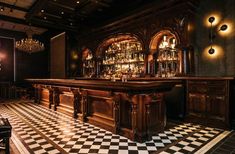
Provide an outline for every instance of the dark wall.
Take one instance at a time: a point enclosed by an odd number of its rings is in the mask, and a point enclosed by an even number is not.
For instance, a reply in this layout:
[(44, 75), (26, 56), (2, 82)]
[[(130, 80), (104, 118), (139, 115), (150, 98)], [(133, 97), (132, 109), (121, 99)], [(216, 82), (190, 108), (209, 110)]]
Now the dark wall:
[(15, 42), (13, 38), (4, 37), (0, 36), (0, 81), (14, 81), (14, 42)]
[[(15, 59), (16, 81), (21, 81), (25, 79), (26, 78), (47, 78), (48, 76), (48, 48), (46, 47), (45, 51), (40, 52), (36, 53), (29, 54), (21, 51), (16, 50), (15, 53)], [(15, 38), (16, 41), (26, 37), (25, 33), (18, 32), (0, 29), (0, 35), (6, 37)], [(47, 40), (43, 38), (39, 38), (40, 40), (44, 40), (43, 42), (46, 44), (44, 41)]]
[[(197, 12), (196, 23), (193, 27), (195, 31), (195, 37), (193, 45), (195, 49), (196, 73), (196, 75), (205, 76), (235, 76), (235, 29), (234, 31), (235, 25), (235, 0), (228, 0), (224, 1), (218, 0), (202, 0)], [(216, 50), (215, 54), (211, 55), (208, 54), (208, 47), (210, 47), (209, 38), (209, 32), (210, 28), (205, 23), (209, 24), (208, 19), (210, 16), (214, 16), (218, 19), (219, 23), (214, 26), (213, 30), (216, 36), (214, 40), (214, 45)], [(226, 32), (221, 32), (223, 31), (218, 32), (218, 28), (224, 23), (228, 25), (228, 28)]]
[[(142, 43), (144, 52), (148, 55), (150, 51), (150, 44), (153, 37), (159, 32), (163, 30), (167, 30), (173, 33), (177, 38), (177, 42), (179, 42), (179, 47), (181, 50), (186, 49), (190, 46), (190, 34), (187, 29), (187, 26), (194, 16), (194, 6), (186, 0), (177, 0), (177, 4), (176, 1), (165, 1), (164, 4), (166, 3), (170, 5), (159, 6), (161, 5), (151, 5), (150, 8), (143, 8), (139, 10), (139, 12), (129, 14), (124, 18), (120, 18), (113, 22), (103, 26), (94, 28), (87, 31), (81, 31), (78, 35), (78, 40), (77, 42), (79, 54), (84, 47), (89, 49), (92, 51), (95, 58), (98, 58), (97, 50), (99, 46), (102, 42), (108, 38), (116, 36), (120, 34), (130, 34), (136, 36)], [(77, 65), (77, 70), (81, 70), (81, 63)], [(79, 72), (73, 76), (79, 76)]]
[[(152, 36), (161, 30), (167, 28), (175, 32), (179, 35), (182, 46), (192, 45), (194, 49), (195, 61), (195, 74), (203, 76), (235, 76), (235, 16), (235, 0), (229, 0), (224, 1), (218, 0), (201, 0), (199, 5), (194, 14), (190, 14), (194, 11), (187, 9), (183, 9), (182, 5), (178, 8), (167, 8), (166, 12), (156, 9), (149, 15), (144, 14), (144, 15), (137, 18), (131, 19), (125, 22), (120, 22), (119, 24), (114, 24), (110, 23), (100, 28), (95, 28), (84, 32), (80, 31), (79, 34), (69, 34), (66, 38), (66, 52), (65, 56), (66, 77), (75, 77), (80, 75), (81, 65), (79, 58), (81, 58), (81, 51), (84, 46), (95, 52), (99, 44), (106, 38), (119, 33), (131, 33), (137, 35), (144, 44), (144, 48), (147, 53), (149, 50), (149, 45)], [(46, 46), (46, 51), (31, 54), (27, 54), (16, 50), (16, 80), (19, 81), (25, 78), (48, 78), (50, 75), (50, 38), (60, 33), (50, 30), (40, 37), (38, 37)], [(209, 15), (220, 14), (220, 23), (227, 23), (229, 27), (229, 34), (225, 35), (216, 32), (215, 44), (220, 47), (219, 54), (218, 56), (208, 56), (206, 48), (209, 48), (209, 27), (205, 26), (205, 22), (207, 22)], [(25, 33), (16, 32), (7, 30), (0, 29), (0, 35), (6, 37), (11, 37), (17, 40), (26, 37)], [(179, 21), (184, 18), (184, 23), (181, 27)], [(118, 20), (114, 22), (118, 23)]]
[(77, 35), (76, 33), (66, 32), (66, 77), (69, 78), (73, 78), (79, 76), (81, 71), (81, 67), (79, 67), (81, 63), (80, 59), (81, 55), (78, 48), (79, 44), (78, 45)]
[(50, 48), (50, 77), (53, 78), (65, 78), (66, 76), (66, 68), (65, 70), (66, 64), (66, 51), (65, 53), (66, 45), (66, 34), (65, 32), (51, 38), (50, 43), (51, 47)]
[[(176, 7), (168, 7), (167, 12), (159, 9), (153, 9), (150, 16), (145, 13), (142, 17), (134, 18), (130, 18), (125, 22), (120, 22), (117, 20), (100, 28), (95, 28), (88, 31), (83, 34), (79, 33), (78, 38), (78, 50), (81, 51), (81, 48), (85, 46), (95, 52), (99, 44), (106, 38), (119, 33), (130, 33), (138, 36), (144, 44), (144, 50), (149, 51), (149, 45), (152, 36), (162, 29), (169, 29), (175, 32), (179, 35), (181, 48), (190, 46), (194, 52), (195, 70), (191, 75), (206, 76), (235, 76), (235, 0), (229, 0), (223, 1), (219, 0), (202, 0), (197, 5), (195, 11), (190, 8), (186, 8), (182, 4), (179, 11)], [(213, 45), (216, 51), (213, 55), (208, 55), (208, 50), (210, 47), (209, 33), (210, 29), (208, 19), (211, 16), (219, 17), (219, 23), (212, 28), (216, 36), (214, 40)], [(224, 23), (228, 25), (228, 29), (224, 32), (218, 32), (218, 28)], [(179, 21), (184, 19), (183, 25), (179, 26)], [(131, 16), (135, 14), (135, 13), (128, 15)], [(154, 7), (154, 5), (150, 7)]]

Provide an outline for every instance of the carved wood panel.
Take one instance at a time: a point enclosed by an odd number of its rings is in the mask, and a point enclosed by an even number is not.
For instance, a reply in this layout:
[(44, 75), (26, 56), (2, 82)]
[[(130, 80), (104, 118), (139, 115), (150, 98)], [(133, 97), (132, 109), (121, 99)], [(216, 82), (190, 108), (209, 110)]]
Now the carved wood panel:
[(105, 117), (109, 118), (113, 118), (113, 100), (112, 102), (111, 98), (103, 97), (92, 96), (88, 96), (88, 116), (97, 116), (105, 118)]
[[(84, 32), (84, 35), (78, 36), (79, 51), (81, 51), (82, 47), (89, 47), (92, 51), (96, 52), (99, 45), (104, 40), (110, 36), (114, 36), (121, 33), (124, 34), (126, 33), (131, 34), (138, 36), (141, 40), (143, 44), (143, 48), (146, 53), (150, 52), (149, 51), (149, 45), (152, 37), (158, 32), (165, 29), (172, 31), (177, 34), (179, 43), (178, 47), (182, 48), (186, 47), (190, 45), (188, 28), (187, 30), (188, 23), (194, 20), (194, 15), (192, 9), (196, 8), (195, 4), (183, 1), (178, 5), (180, 6), (174, 5), (170, 8), (166, 7), (160, 8), (160, 10), (155, 8), (156, 6), (149, 7), (147, 13), (140, 14), (138, 18), (131, 14), (130, 17), (125, 17), (130, 19), (124, 23), (122, 19), (113, 22), (108, 25), (104, 25), (103, 27), (96, 27), (90, 31)], [(135, 12), (138, 14), (140, 12)]]
[(49, 90), (44, 88), (42, 90), (41, 100), (44, 101), (49, 102)]

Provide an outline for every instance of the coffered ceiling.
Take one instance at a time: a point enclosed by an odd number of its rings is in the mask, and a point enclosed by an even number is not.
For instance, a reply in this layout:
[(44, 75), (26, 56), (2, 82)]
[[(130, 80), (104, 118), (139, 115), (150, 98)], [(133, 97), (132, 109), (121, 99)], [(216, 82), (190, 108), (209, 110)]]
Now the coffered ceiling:
[[(125, 13), (126, 11), (130, 11), (136, 8), (149, 3), (153, 1), (159, 1), (157, 0), (0, 0), (0, 17), (1, 21), (0, 25), (5, 21), (13, 23), (17, 23), (14, 27), (18, 27), (18, 24), (27, 25), (30, 23), (35, 26), (38, 26), (44, 28), (48, 28), (59, 29), (64, 30), (77, 31), (82, 28), (87, 27), (93, 27), (99, 25), (120, 15)], [(4, 29), (4, 26), (0, 27)]]
[(96, 27), (109, 22), (128, 13), (132, 12), (137, 9), (145, 6), (152, 5), (161, 5), (162, 3), (180, 1), (178, 0), (167, 0), (169, 1), (161, 0), (0, 0), (0, 22), (5, 21), (25, 25), (29, 25), (30, 22), (34, 26), (43, 28), (48, 29), (56, 29), (74, 31), (78, 32), (85, 28), (89, 28)]

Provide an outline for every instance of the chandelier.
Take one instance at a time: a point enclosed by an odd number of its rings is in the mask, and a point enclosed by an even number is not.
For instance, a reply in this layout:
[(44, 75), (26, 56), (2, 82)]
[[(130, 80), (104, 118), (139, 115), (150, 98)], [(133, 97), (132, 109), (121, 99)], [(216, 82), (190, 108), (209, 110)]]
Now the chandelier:
[(27, 38), (21, 39), (20, 41), (16, 41), (16, 48), (19, 50), (29, 53), (42, 51), (46, 48), (44, 48), (44, 44), (37, 40), (32, 38), (33, 32), (31, 28), (31, 26), (27, 32), (26, 30)]

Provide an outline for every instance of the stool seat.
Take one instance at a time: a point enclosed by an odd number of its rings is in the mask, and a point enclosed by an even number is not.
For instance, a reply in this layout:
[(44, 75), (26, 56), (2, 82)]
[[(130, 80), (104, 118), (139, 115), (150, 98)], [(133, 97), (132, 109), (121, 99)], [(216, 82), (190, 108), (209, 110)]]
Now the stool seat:
[(10, 153), (9, 140), (10, 136), (11, 138), (11, 132), (12, 128), (8, 120), (9, 119), (4, 118), (0, 118), (0, 142), (3, 142), (5, 146), (5, 147), (0, 146), (0, 149), (4, 149), (6, 154), (9, 154)]
[(11, 130), (12, 128), (8, 120), (9, 119), (4, 118), (0, 118), (0, 138), (9, 137), (11, 137)]

